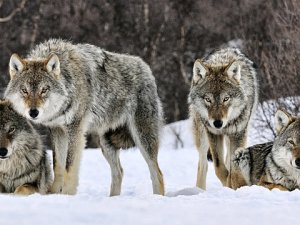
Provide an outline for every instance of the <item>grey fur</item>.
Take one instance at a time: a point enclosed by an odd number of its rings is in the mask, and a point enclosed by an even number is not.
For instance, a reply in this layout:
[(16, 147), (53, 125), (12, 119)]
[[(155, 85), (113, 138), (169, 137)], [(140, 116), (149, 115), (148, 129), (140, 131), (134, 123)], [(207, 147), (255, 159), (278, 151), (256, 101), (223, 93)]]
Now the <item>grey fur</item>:
[[(300, 188), (300, 167), (294, 164), (296, 159), (300, 158), (300, 117), (292, 116), (288, 114), (289, 118), (288, 124), (281, 129), (273, 142), (264, 143), (264, 144), (255, 145), (245, 149), (240, 149), (235, 155), (233, 159), (233, 164), (237, 170), (240, 170), (245, 180), (247, 184), (239, 183), (233, 188), (237, 188), (246, 185), (261, 185), (270, 189), (275, 188), (279, 188), (285, 190), (292, 190)], [(292, 140), (293, 144), (288, 141)]]
[[(66, 41), (53, 39), (36, 46), (22, 62), (26, 68), (16, 72), (16, 80), (11, 73), (12, 78), (5, 93), (5, 97), (11, 100), (18, 111), (30, 119), (28, 112), (31, 107), (37, 107), (43, 115), (32, 121), (50, 126), (55, 156), (55, 179), (52, 191), (70, 194), (75, 194), (78, 183), (78, 167), (81, 151), (84, 147), (84, 132), (95, 132), (99, 134), (103, 154), (110, 164), (112, 172), (112, 180), (111, 195), (120, 195), (123, 172), (118, 156), (120, 147), (125, 148), (136, 144), (140, 149), (149, 167), (153, 185), (153, 192), (157, 194), (164, 194), (163, 178), (157, 162), (157, 158), (159, 143), (159, 135), (163, 121), (163, 114), (154, 77), (148, 65), (138, 57), (108, 52), (92, 45), (86, 44), (73, 44)], [(29, 106), (19, 106), (24, 98), (20, 93), (20, 89), (25, 88), (37, 95), (45, 85), (51, 86), (40, 107), (33, 103)], [(51, 63), (53, 53), (59, 57), (59, 64)], [(43, 108), (45, 104), (49, 106), (44, 110)], [(64, 177), (69, 177), (70, 179), (64, 181)], [(16, 60), (11, 61), (14, 67)], [(57, 68), (60, 64), (60, 74)], [(46, 66), (50, 60), (50, 67)], [(31, 72), (25, 70), (30, 67)], [(42, 73), (42, 69), (47, 71)]]
[[(214, 163), (216, 174), (224, 186), (231, 186), (230, 182), (231, 170), (230, 159), (236, 149), (240, 147), (244, 147), (246, 143), (247, 131), (251, 117), (257, 106), (258, 96), (258, 86), (255, 69), (252, 62), (236, 48), (227, 48), (216, 51), (203, 60), (196, 60), (193, 70), (193, 79), (189, 96), (190, 116), (193, 121), (194, 138), (199, 154), (197, 185), (205, 190), (206, 186), (207, 161), (206, 157), (208, 148), (207, 142), (208, 140)], [(224, 137), (227, 141), (227, 165), (225, 166), (223, 155), (223, 147)]]
[(9, 102), (0, 100), (0, 148), (6, 148), (8, 151), (6, 158), (0, 159), (0, 189), (2, 193), (11, 193), (15, 192), (19, 194), (29, 194), (27, 191), (28, 187), (33, 190), (43, 194), (47, 193), (52, 183), (52, 175), (48, 158), (45, 149), (43, 148), (41, 138), (29, 122), (23, 117), (13, 110), (12, 106)]

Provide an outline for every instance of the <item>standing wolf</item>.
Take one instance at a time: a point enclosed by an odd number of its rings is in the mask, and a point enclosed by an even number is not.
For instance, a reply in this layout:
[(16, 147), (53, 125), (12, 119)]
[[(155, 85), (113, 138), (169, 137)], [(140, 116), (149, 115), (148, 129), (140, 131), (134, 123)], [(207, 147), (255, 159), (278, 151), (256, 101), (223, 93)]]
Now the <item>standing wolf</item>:
[[(193, 131), (195, 143), (199, 154), (199, 159), (197, 181), (197, 186), (204, 189), (206, 188), (207, 161), (207, 152), (210, 147), (216, 174), (224, 186), (230, 186), (230, 182), (226, 183), (230, 170), (230, 157), (238, 147), (242, 147), (246, 145), (247, 130), (251, 116), (256, 108), (258, 99), (258, 86), (256, 78), (256, 73), (252, 62), (241, 53), (238, 49), (232, 48), (226, 48), (213, 53), (203, 60), (199, 59), (195, 61), (193, 69), (193, 78), (189, 96), (190, 116), (193, 121)], [(226, 168), (223, 157), (223, 147), (224, 135), (227, 139), (227, 161), (229, 162), (228, 169)]]
[(232, 178), (232, 187), (235, 189), (247, 185), (260, 185), (270, 189), (277, 188), (284, 190), (289, 190), (289, 191), (300, 188), (300, 116), (293, 116), (284, 110), (280, 109), (275, 113), (275, 128), (277, 136), (272, 144), (272, 142), (256, 145), (245, 149), (243, 148), (237, 150), (233, 158), (233, 165), (235, 170), (240, 171), (241, 176)]
[(27, 195), (37, 192), (45, 195), (48, 191), (52, 182), (52, 175), (46, 151), (43, 148), (41, 138), (29, 122), (23, 117), (13, 110), (11, 103), (0, 100), (0, 193), (13, 193)]
[(92, 45), (86, 44), (74, 44), (61, 40), (54, 39), (36, 46), (24, 60), (14, 53), (10, 60), (9, 67), (11, 79), (4, 96), (12, 101), (16, 110), (34, 122), (44, 124), (50, 128), (54, 152), (54, 169), (55, 177), (51, 192), (58, 193), (75, 194), (78, 184), (78, 173), (81, 154), (85, 144), (84, 134), (88, 131), (97, 132), (100, 138), (101, 149), (111, 168), (111, 196), (120, 194), (123, 172), (119, 158), (119, 148), (129, 147), (134, 144), (138, 146), (149, 167), (154, 193), (164, 195), (163, 177), (157, 162), (159, 143), (159, 134), (163, 120), (161, 104), (157, 92), (155, 79), (148, 65), (137, 57), (112, 53)]

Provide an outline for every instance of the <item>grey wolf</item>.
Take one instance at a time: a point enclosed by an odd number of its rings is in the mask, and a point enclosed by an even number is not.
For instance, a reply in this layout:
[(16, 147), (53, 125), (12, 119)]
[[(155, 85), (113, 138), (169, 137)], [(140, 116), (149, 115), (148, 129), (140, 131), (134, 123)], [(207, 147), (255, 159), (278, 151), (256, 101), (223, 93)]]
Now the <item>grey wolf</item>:
[(85, 133), (89, 132), (98, 133), (102, 151), (110, 166), (112, 179), (110, 195), (120, 195), (123, 172), (119, 158), (119, 149), (135, 145), (139, 148), (149, 167), (154, 193), (164, 195), (163, 177), (157, 161), (160, 129), (163, 123), (163, 113), (157, 90), (155, 79), (148, 65), (139, 57), (109, 52), (89, 44), (74, 44), (61, 40), (53, 39), (37, 45), (24, 60), (14, 53), (9, 62), (10, 80), (4, 96), (11, 101), (18, 112), (34, 122), (47, 125), (50, 129), (54, 152), (54, 170), (55, 176), (51, 191), (55, 193), (75, 194), (78, 186), (78, 173), (81, 155), (85, 145)]
[[(190, 116), (193, 122), (193, 131), (194, 139), (199, 155), (197, 182), (197, 186), (203, 189), (206, 189), (207, 160), (207, 152), (209, 147), (211, 152), (214, 164), (216, 174), (224, 186), (230, 186), (230, 163), (230, 159), (236, 149), (246, 145), (247, 131), (251, 117), (256, 108), (258, 99), (258, 86), (256, 76), (256, 72), (252, 62), (236, 48), (225, 48), (214, 52), (205, 58), (196, 60), (193, 67), (193, 77), (189, 97), (189, 102)], [(223, 157), (223, 150), (224, 137), (226, 138), (227, 151), (226, 166)]]
[(273, 143), (271, 142), (257, 145), (247, 148), (242, 148), (237, 150), (233, 158), (234, 169), (239, 176), (232, 177), (232, 185), (234, 189), (241, 187), (241, 186), (260, 185), (270, 189), (277, 188), (290, 191), (300, 188), (300, 116), (293, 116), (283, 109), (279, 109), (275, 115), (275, 128), (277, 135)]
[(27, 119), (17, 113), (13, 108), (11, 104), (7, 101), (0, 100), (0, 193), (14, 193), (24, 195), (28, 195), (37, 192), (43, 194), (47, 193), (52, 183), (52, 173), (46, 151), (43, 147), (41, 139), (39, 135), (28, 121)]

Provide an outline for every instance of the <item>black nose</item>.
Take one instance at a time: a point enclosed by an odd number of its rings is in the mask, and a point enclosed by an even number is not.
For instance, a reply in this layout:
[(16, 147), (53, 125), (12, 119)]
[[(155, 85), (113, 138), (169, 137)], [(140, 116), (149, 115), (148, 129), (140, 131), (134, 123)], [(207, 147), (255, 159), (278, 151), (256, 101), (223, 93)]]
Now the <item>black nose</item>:
[(300, 158), (297, 158), (295, 161), (296, 166), (299, 167), (300, 167)]
[(8, 151), (6, 148), (0, 148), (0, 156), (3, 157), (7, 155)]
[(30, 108), (29, 114), (32, 118), (36, 118), (38, 116), (39, 112), (36, 108), (32, 108), (31, 110)]
[(223, 124), (222, 120), (215, 120), (213, 123), (216, 128), (221, 128)]

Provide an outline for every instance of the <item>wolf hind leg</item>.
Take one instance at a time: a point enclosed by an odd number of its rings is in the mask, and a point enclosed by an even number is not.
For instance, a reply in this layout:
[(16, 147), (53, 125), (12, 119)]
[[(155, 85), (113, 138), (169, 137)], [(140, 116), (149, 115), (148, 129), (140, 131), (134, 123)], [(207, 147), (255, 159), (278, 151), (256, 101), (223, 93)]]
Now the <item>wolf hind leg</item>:
[(120, 195), (121, 191), (122, 182), (123, 176), (123, 169), (121, 165), (119, 157), (120, 149), (115, 148), (114, 146), (109, 144), (104, 136), (100, 136), (100, 144), (102, 152), (110, 167), (111, 171), (111, 183), (110, 196), (113, 196)]
[(147, 113), (142, 113), (132, 121), (130, 127), (130, 131), (135, 142), (147, 164), (149, 169), (152, 182), (153, 192), (155, 194), (165, 195), (163, 175), (159, 167), (158, 162), (159, 138), (160, 121), (153, 117), (152, 111), (148, 111), (150, 115), (145, 114)]

